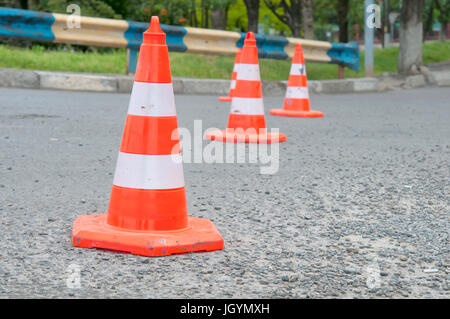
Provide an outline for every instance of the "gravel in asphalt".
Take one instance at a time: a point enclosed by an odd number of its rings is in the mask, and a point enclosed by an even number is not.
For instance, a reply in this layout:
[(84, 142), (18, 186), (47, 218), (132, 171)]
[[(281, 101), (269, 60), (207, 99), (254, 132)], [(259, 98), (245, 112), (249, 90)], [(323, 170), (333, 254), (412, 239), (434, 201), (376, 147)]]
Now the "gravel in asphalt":
[[(189, 215), (211, 219), (225, 240), (225, 249), (220, 251), (152, 258), (73, 247), (71, 243), (72, 222), (79, 215), (106, 212), (129, 96), (120, 94), (8, 89), (0, 89), (0, 297), (22, 297), (231, 298), (432, 298), (449, 298), (449, 214), (450, 96), (448, 88), (427, 88), (371, 94), (312, 96), (312, 107), (325, 113), (324, 119), (302, 119), (268, 116), (268, 109), (282, 106), (283, 98), (265, 98), (267, 127), (276, 127), (287, 136), (287, 142), (280, 145), (280, 169), (275, 175), (260, 175), (259, 164), (184, 164)], [(203, 119), (203, 129), (210, 127), (225, 128), (230, 104), (218, 102), (216, 96), (176, 96), (179, 127), (193, 128), (194, 119)], [(80, 288), (69, 288), (67, 284), (80, 269)]]

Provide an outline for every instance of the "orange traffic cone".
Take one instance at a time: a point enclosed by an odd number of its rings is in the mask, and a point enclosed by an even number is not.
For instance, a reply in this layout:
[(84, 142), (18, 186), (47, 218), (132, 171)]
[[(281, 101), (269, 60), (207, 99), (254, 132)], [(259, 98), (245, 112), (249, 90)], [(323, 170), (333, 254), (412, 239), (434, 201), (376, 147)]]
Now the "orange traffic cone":
[(232, 98), (231, 109), (226, 130), (215, 131), (211, 131), (206, 134), (206, 139), (230, 142), (261, 143), (269, 143), (282, 142), (286, 141), (286, 135), (279, 133), (268, 133), (266, 127), (260, 75), (256, 42), (253, 32), (248, 32), (245, 39), (243, 48), (241, 52), (241, 57), (236, 80), (236, 86)]
[(236, 84), (237, 73), (240, 61), (240, 57), (241, 49), (238, 49), (238, 50), (235, 57), (234, 67), (233, 69), (231, 83), (228, 96), (221, 96), (217, 99), (220, 101), (229, 102), (233, 99), (232, 98)]
[(165, 41), (166, 34), (160, 28), (158, 17), (152, 16), (150, 28), (144, 33), (124, 131), (116, 168), (109, 206), (107, 214), (87, 215), (80, 216), (73, 223), (73, 246), (105, 249), (147, 256), (157, 256), (200, 251), (210, 251), (224, 248), (224, 242), (214, 225), (208, 220), (202, 218), (188, 217), (182, 163), (178, 138), (172, 139), (172, 132), (178, 129), (167, 45)]
[(283, 109), (271, 109), (270, 114), (272, 115), (294, 117), (323, 117), (323, 113), (319, 111), (314, 111), (310, 110), (310, 103), (307, 82), (307, 77), (302, 47), (299, 42), (296, 46), (290, 71), (286, 94), (285, 97)]

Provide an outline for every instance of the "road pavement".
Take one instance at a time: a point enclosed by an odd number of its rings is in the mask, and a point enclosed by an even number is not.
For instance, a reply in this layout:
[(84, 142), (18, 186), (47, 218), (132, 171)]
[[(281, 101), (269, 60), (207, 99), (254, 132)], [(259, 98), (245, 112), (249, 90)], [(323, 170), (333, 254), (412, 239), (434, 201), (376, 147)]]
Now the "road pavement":
[[(215, 252), (151, 258), (73, 247), (71, 243), (72, 222), (78, 215), (106, 212), (129, 99), (129, 95), (38, 90), (0, 89), (0, 297), (33, 297), (220, 298), (388, 298), (449, 298), (448, 265), (449, 214), (450, 96), (448, 88), (427, 88), (369, 94), (312, 96), (313, 109), (325, 112), (324, 119), (301, 119), (269, 116), (268, 109), (282, 106), (282, 97), (264, 98), (268, 127), (279, 128), (287, 137), (287, 142), (279, 145), (280, 156), (279, 171), (272, 175), (260, 175), (260, 165), (252, 163), (228, 164), (184, 163), (189, 215), (211, 219), (225, 240), (225, 250)], [(179, 127), (193, 128), (195, 119), (202, 119), (203, 129), (214, 127), (225, 128), (230, 104), (218, 102), (216, 96), (176, 96)], [(73, 281), (79, 269), (80, 289)]]

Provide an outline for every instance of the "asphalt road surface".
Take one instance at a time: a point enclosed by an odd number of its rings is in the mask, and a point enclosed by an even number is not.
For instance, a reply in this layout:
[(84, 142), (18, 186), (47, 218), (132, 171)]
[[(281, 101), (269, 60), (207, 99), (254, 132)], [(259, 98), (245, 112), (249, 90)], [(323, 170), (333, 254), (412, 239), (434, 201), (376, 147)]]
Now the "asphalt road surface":
[[(448, 88), (427, 88), (371, 94), (312, 96), (313, 109), (325, 112), (324, 119), (302, 119), (268, 116), (268, 109), (282, 106), (282, 97), (265, 97), (267, 125), (287, 134), (287, 142), (280, 145), (280, 169), (275, 175), (260, 175), (260, 165), (252, 163), (228, 164), (184, 164), (189, 215), (211, 219), (225, 239), (225, 249), (220, 251), (152, 258), (74, 247), (71, 243), (72, 222), (78, 215), (106, 212), (129, 98), (126, 94), (113, 94), (34, 90), (0, 89), (0, 297), (35, 297), (220, 298), (315, 298), (322, 297), (345, 298), (405, 298), (449, 298), (449, 215), (450, 93)], [(218, 102), (216, 96), (176, 96), (179, 127), (193, 128), (194, 119), (203, 119), (203, 129), (210, 127), (225, 128), (230, 104)], [(76, 275), (81, 279), (78, 289)]]

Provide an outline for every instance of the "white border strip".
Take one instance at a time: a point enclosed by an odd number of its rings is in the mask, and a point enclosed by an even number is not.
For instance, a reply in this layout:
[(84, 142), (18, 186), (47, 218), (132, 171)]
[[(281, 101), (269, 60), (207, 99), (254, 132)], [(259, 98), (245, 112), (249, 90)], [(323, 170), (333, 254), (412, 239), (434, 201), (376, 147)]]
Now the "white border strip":
[(120, 187), (139, 189), (172, 189), (185, 187), (182, 163), (181, 154), (165, 155), (148, 155), (134, 154), (119, 152), (113, 184)]
[(161, 117), (166, 116), (176, 116), (176, 111), (174, 99), (173, 87), (172, 83), (154, 83), (134, 82), (128, 110), (128, 114), (132, 115)]
[(286, 98), (290, 98), (307, 99), (309, 98), (308, 88), (306, 87), (288, 87), (286, 93)]
[(237, 80), (239, 80), (260, 81), (260, 74), (259, 65), (257, 64), (243, 64), (241, 63), (237, 72)]
[(304, 64), (293, 64), (291, 65), (290, 74), (293, 75), (306, 75), (306, 68)]
[(232, 98), (231, 109), (231, 113), (235, 114), (256, 115), (264, 115), (264, 108), (263, 99), (261, 98), (244, 98), (234, 97)]

